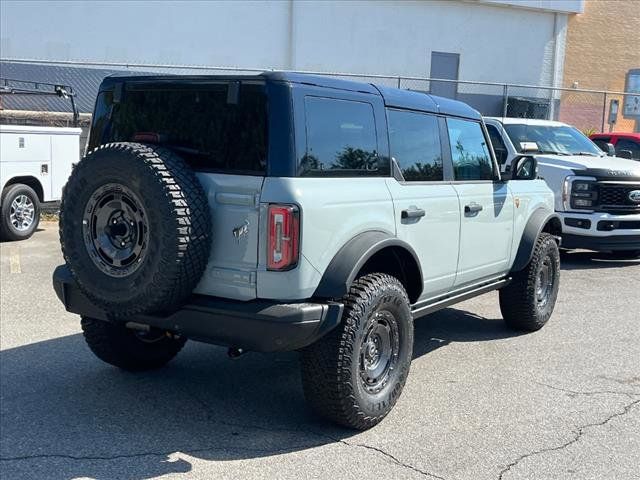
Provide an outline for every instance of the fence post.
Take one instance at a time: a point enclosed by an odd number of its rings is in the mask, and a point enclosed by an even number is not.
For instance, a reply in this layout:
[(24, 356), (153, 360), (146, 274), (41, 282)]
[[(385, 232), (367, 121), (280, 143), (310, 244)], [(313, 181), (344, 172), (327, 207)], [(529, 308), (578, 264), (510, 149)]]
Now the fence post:
[(508, 97), (508, 85), (504, 83), (503, 90), (503, 118), (507, 117)]
[(607, 94), (605, 91), (603, 98), (603, 104), (602, 119), (601, 132), (605, 132), (605, 121), (607, 105)]
[(399, 75), (397, 82), (397, 88), (400, 89), (401, 87), (401, 78)]

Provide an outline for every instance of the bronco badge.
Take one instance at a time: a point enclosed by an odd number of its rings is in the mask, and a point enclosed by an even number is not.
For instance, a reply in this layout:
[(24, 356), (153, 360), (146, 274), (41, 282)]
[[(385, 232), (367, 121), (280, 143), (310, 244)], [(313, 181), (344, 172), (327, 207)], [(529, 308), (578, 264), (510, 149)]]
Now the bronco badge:
[(240, 238), (248, 234), (249, 222), (248, 220), (244, 220), (246, 221), (240, 226), (236, 227), (232, 230), (232, 234), (239, 243)]

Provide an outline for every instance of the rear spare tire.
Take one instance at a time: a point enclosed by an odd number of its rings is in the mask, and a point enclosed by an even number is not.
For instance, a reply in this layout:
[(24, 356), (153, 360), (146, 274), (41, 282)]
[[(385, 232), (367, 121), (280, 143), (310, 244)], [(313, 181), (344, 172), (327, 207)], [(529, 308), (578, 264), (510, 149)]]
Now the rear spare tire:
[(123, 316), (175, 309), (189, 296), (201, 277), (209, 258), (211, 222), (206, 196), (194, 173), (179, 156), (167, 149), (138, 143), (111, 143), (100, 146), (88, 154), (74, 169), (64, 191), (60, 214), (60, 235), (63, 255), (79, 287), (90, 300), (112, 316)]

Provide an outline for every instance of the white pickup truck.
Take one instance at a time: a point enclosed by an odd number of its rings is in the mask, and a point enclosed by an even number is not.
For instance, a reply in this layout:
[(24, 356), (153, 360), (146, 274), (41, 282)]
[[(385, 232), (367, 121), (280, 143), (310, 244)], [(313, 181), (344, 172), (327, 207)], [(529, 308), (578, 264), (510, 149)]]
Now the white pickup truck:
[(524, 153), (536, 153), (540, 176), (544, 178), (555, 195), (555, 209), (562, 219), (562, 247), (568, 249), (583, 248), (592, 250), (613, 252), (619, 256), (635, 258), (640, 257), (640, 162), (621, 158), (608, 156), (576, 128), (560, 122), (517, 118), (484, 118), (497, 159), (503, 171), (508, 169), (513, 158)]
[(71, 173), (72, 165), (79, 161), (80, 149), (79, 145), (81, 128), (44, 127), (9, 125), (0, 125), (0, 222), (0, 237), (4, 240), (19, 240), (29, 238), (37, 228), (39, 222), (40, 204), (44, 202), (60, 201), (62, 193), (62, 189)]

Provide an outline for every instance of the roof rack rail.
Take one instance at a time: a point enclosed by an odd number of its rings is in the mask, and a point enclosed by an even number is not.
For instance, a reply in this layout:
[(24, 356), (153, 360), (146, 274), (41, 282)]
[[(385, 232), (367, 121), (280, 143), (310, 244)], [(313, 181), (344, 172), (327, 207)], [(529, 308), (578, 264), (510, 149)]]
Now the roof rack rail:
[(31, 95), (54, 96), (70, 100), (73, 117), (73, 125), (78, 127), (79, 113), (75, 101), (75, 93), (72, 87), (67, 85), (12, 79), (0, 77), (0, 95)]

